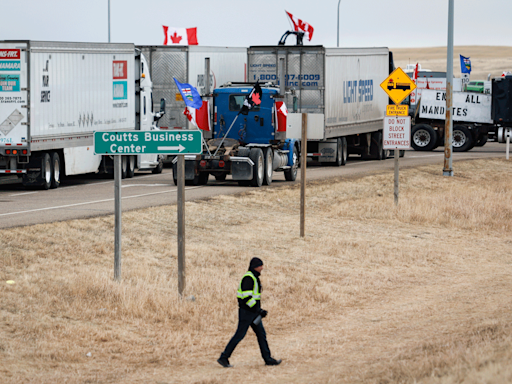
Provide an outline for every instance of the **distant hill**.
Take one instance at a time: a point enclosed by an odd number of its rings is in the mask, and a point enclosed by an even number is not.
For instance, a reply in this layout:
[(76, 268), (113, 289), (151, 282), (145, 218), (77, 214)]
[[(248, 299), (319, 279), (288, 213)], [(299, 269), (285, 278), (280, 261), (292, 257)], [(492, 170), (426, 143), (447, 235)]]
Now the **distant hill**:
[[(472, 65), (471, 80), (486, 80), (489, 73), (493, 77), (501, 76), (503, 71), (512, 71), (512, 46), (454, 46), (454, 77), (461, 77), (459, 55), (470, 57)], [(395, 66), (405, 68), (408, 63), (414, 64), (419, 62), (423, 69), (428, 69), (436, 71), (446, 71), (447, 47), (428, 47), (426, 48), (389, 48), (393, 52), (394, 58)]]

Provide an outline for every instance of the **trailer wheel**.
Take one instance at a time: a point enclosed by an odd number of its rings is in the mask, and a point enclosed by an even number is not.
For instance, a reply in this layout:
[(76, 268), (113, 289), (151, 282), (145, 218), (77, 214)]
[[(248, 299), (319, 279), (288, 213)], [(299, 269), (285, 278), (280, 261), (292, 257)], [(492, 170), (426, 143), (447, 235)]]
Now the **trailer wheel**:
[(399, 157), (402, 158), (405, 156), (405, 150), (400, 150), (399, 153)]
[(299, 154), (296, 146), (294, 146), (293, 151), (293, 165), (289, 168), (285, 170), (284, 171), (285, 180), (288, 181), (295, 181), (297, 176), (298, 169), (299, 163)]
[(454, 152), (461, 152), (468, 151), (471, 147), (473, 141), (472, 138), (471, 133), (468, 128), (464, 126), (458, 125), (453, 128), (453, 135), (452, 144)]
[(481, 147), (485, 145), (488, 140), (488, 135), (481, 135), (478, 139), (475, 145), (476, 146)]
[(216, 175), (215, 176), (216, 181), (225, 181), (227, 176), (227, 175), (228, 174), (225, 173)]
[(269, 147), (264, 149), (264, 170), (265, 170), (264, 174), (263, 185), (269, 185), (272, 183), (273, 173), (273, 152), (272, 148)]
[(251, 186), (259, 187), (263, 184), (264, 174), (264, 164), (263, 153), (260, 148), (251, 148), (249, 157), (254, 162), (253, 171), (253, 178), (251, 182)]
[(418, 124), (413, 127), (412, 132), (412, 137), (411, 144), (414, 150), (419, 151), (429, 151), (433, 150), (436, 145), (437, 139), (437, 134), (435, 130), (430, 126), (426, 124)]
[(121, 156), (121, 178), (124, 179), (127, 177), (127, 171), (128, 165), (127, 156)]
[(348, 146), (347, 142), (346, 137), (342, 137), (340, 138), (341, 142), (341, 151), (342, 149), (341, 158), (341, 164), (342, 166), (346, 165), (346, 164), (348, 157)]
[(209, 177), (209, 173), (207, 172), (201, 172), (198, 176), (198, 185), (207, 185)]
[(46, 190), (50, 189), (50, 188), (52, 184), (52, 163), (51, 158), (49, 153), (44, 153), (41, 159), (41, 169), (42, 185), (42, 189)]
[(60, 158), (58, 152), (52, 152), (51, 156), (52, 168), (52, 175), (51, 184), (50, 188), (55, 189), (53, 188), (58, 188), (60, 185), (61, 180), (60, 175), (60, 169), (61, 165), (60, 162)]
[(335, 163), (326, 163), (329, 164), (333, 164), (336, 166), (342, 166), (346, 164), (348, 153), (347, 142), (345, 137), (340, 137), (338, 138), (337, 139), (337, 150)]
[(126, 176), (127, 178), (131, 178), (134, 177), (135, 169), (135, 156), (133, 155), (129, 155), (127, 161), (127, 172)]

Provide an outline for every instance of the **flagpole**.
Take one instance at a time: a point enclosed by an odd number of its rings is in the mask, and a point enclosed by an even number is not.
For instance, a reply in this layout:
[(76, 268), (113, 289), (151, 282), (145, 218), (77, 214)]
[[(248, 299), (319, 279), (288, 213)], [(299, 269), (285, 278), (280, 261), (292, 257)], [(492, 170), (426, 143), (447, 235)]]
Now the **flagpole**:
[(222, 145), (225, 139), (229, 133), (232, 127), (236, 121), (238, 117), (240, 114), (240, 112), (238, 112), (238, 113), (230, 126), (228, 130), (222, 139), (221, 142), (217, 148), (213, 156), (217, 156), (216, 155), (218, 151)]
[(337, 47), (339, 47), (339, 14), (340, 4), (341, 0), (338, 1), (337, 20)]
[(108, 40), (109, 44), (111, 42), (110, 27), (111, 20), (109, 19), (111, 19), (110, 14), (110, 0), (108, 0)]

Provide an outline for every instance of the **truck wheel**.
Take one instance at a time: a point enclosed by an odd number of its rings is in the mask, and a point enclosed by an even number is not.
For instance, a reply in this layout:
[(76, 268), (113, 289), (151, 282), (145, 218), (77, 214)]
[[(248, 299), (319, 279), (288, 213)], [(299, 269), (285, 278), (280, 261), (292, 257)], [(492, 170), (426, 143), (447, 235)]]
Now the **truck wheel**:
[(135, 170), (135, 156), (133, 155), (129, 155), (127, 161), (127, 172), (126, 176), (127, 178), (131, 178), (134, 176)]
[(399, 157), (402, 158), (405, 156), (405, 150), (400, 150), (399, 153)]
[(468, 128), (464, 126), (458, 125), (453, 128), (453, 135), (452, 144), (454, 152), (462, 152), (467, 151), (471, 148), (472, 142), (472, 138), (471, 133)]
[(433, 150), (436, 144), (437, 140), (437, 134), (434, 129), (430, 126), (426, 124), (417, 124), (412, 129), (412, 137), (411, 144), (414, 150), (419, 151), (429, 151)]
[(264, 149), (264, 174), (263, 185), (269, 185), (272, 183), (273, 173), (273, 152), (272, 148), (269, 147)]
[(51, 187), (52, 183), (52, 163), (51, 158), (49, 153), (44, 153), (41, 159), (41, 167), (42, 189), (47, 190)]
[(488, 140), (488, 135), (481, 135), (478, 139), (475, 146), (481, 147), (485, 145)]
[(296, 180), (299, 163), (299, 154), (297, 149), (298, 148), (294, 146), (293, 151), (293, 165), (289, 168), (285, 170), (284, 169), (285, 180), (290, 181), (294, 181)]
[(53, 172), (50, 188), (55, 189), (53, 188), (58, 188), (60, 185), (61, 180), (60, 175), (60, 157), (58, 153), (56, 152), (52, 152), (51, 156), (52, 168), (52, 174)]
[(158, 174), (162, 173), (164, 165), (163, 163), (163, 159), (161, 158), (159, 158), (159, 162), (158, 164), (152, 171), (153, 174)]
[(227, 176), (227, 174), (223, 173), (225, 174), (215, 175), (216, 182), (217, 181), (225, 181)]
[(340, 138), (337, 138), (337, 145), (336, 158), (335, 163), (327, 163), (329, 164), (333, 164), (336, 166), (341, 166), (346, 164), (347, 158), (347, 144), (345, 136)]
[(346, 137), (342, 137), (340, 138), (341, 142), (341, 164), (342, 166), (346, 165), (346, 164), (348, 157), (348, 146), (347, 142)]
[(121, 178), (124, 179), (125, 179), (127, 175), (127, 171), (128, 165), (127, 156), (122, 156), (121, 159)]
[(201, 172), (198, 177), (198, 185), (207, 185), (209, 177), (209, 173), (207, 172)]
[(264, 174), (264, 164), (263, 153), (260, 148), (251, 148), (249, 158), (254, 162), (253, 171), (253, 178), (251, 182), (251, 186), (259, 187), (263, 184)]

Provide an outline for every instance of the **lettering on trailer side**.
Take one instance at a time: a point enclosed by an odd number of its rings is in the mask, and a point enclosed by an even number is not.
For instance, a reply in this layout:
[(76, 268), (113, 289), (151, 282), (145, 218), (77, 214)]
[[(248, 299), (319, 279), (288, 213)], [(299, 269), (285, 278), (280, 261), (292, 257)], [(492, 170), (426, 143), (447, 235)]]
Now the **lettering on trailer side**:
[(343, 81), (343, 103), (368, 102), (373, 101), (373, 79), (369, 79), (365, 80), (359, 79), (361, 80)]
[(0, 60), (12, 59), (16, 60), (20, 60), (21, 56), (21, 50), (19, 49), (0, 49)]
[(113, 79), (127, 79), (127, 73), (128, 69), (127, 66), (127, 61), (113, 61)]

